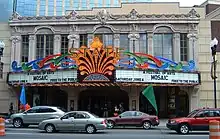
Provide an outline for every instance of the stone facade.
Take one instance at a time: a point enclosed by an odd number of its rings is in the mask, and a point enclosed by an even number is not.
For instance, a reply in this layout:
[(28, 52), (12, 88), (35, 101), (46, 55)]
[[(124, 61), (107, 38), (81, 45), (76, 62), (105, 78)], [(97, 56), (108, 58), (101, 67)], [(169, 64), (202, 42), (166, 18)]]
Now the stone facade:
[[(193, 60), (197, 63), (198, 71), (201, 71), (202, 81), (202, 85), (195, 87), (182, 87), (180, 88), (189, 94), (190, 111), (198, 107), (213, 106), (212, 87), (212, 83), (209, 76), (210, 72), (210, 63), (211, 57), (209, 58), (210, 54), (209, 45), (211, 39), (210, 26), (210, 21), (205, 18), (205, 11), (204, 7), (188, 8), (179, 7), (179, 3), (156, 3), (136, 4), (123, 4), (121, 8), (94, 9), (91, 11), (78, 11), (74, 16), (68, 13), (64, 16), (54, 16), (48, 17), (44, 16), (30, 17), (22, 17), (17, 14), (14, 14), (9, 23), (11, 28), (12, 36), (11, 35), (12, 48), (11, 61), (15, 60), (19, 62), (21, 59), (21, 35), (29, 35), (29, 61), (36, 59), (36, 34), (45, 34), (50, 33), (54, 34), (54, 53), (60, 53), (60, 48), (61, 34), (69, 34), (68, 38), (69, 40), (69, 47), (74, 46), (72, 47), (79, 48), (79, 34), (88, 34), (88, 43), (91, 42), (93, 34), (97, 32), (102, 33), (110, 33), (114, 34), (114, 45), (119, 47), (119, 37), (120, 33), (129, 33), (128, 37), (130, 40), (129, 46), (131, 51), (133, 46), (133, 40), (138, 40), (140, 37), (140, 33), (147, 33), (148, 45), (148, 53), (153, 55), (154, 50), (153, 45), (153, 34), (157, 32), (168, 32), (173, 34), (173, 60), (180, 63), (180, 33), (186, 33), (189, 40), (188, 56), (189, 60)], [(139, 88), (129, 88), (131, 89), (125, 88), (129, 92), (135, 92), (128, 96), (133, 99), (137, 99), (136, 103), (138, 104), (139, 96), (134, 93), (140, 92)], [(77, 100), (77, 95), (69, 90), (69, 100), (73, 99)], [(138, 49), (138, 43), (135, 43), (135, 49)], [(130, 106), (131, 108), (131, 102), (129, 102)]]

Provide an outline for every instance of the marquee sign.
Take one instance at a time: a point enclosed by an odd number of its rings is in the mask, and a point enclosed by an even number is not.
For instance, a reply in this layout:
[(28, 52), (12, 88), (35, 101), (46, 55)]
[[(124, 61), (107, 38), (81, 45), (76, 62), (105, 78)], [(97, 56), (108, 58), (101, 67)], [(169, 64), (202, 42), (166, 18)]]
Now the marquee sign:
[(45, 71), (39, 72), (19, 73), (9, 74), (8, 77), (8, 83), (11, 84), (28, 83), (64, 83), (77, 82), (77, 71), (75, 70), (67, 70), (65, 71)]
[(183, 73), (172, 71), (151, 71), (125, 70), (116, 70), (116, 82), (130, 82), (149, 83), (165, 83), (174, 84), (172, 83), (179, 84), (199, 84), (200, 82), (200, 78), (198, 73)]

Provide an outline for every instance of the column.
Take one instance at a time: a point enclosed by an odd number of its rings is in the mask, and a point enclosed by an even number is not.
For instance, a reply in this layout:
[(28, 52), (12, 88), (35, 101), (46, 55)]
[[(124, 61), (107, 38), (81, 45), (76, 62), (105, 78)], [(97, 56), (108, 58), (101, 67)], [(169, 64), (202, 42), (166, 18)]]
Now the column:
[[(128, 92), (129, 100), (129, 110), (134, 110), (139, 111), (139, 98), (140, 94), (139, 96), (139, 91), (138, 87), (132, 86), (131, 88), (130, 86), (130, 91)], [(135, 109), (134, 107), (135, 105)]]
[(94, 0), (94, 7), (98, 7), (99, 5), (98, 4), (98, 0)]
[(79, 0), (79, 5), (78, 6), (80, 11), (82, 8), (82, 2), (83, 1)]
[(148, 42), (148, 54), (153, 55), (154, 55), (153, 50), (153, 33), (149, 33), (147, 34)]
[(37, 0), (37, 7), (36, 12), (36, 16), (39, 16), (40, 14), (40, 0)]
[(53, 9), (54, 13), (54, 16), (56, 16), (56, 7), (57, 3), (56, 5), (56, 0), (54, 0), (54, 11)]
[(189, 33), (187, 36), (189, 39), (188, 54), (188, 59), (190, 60), (194, 60), (194, 61), (196, 65), (197, 68), (198, 64), (198, 58), (197, 43), (197, 34), (193, 33)]
[(45, 16), (48, 16), (48, 0), (46, 0), (45, 3)]
[(87, 9), (90, 9), (90, 0), (86, 0), (86, 5)]
[(11, 61), (17, 61), (19, 64), (21, 60), (21, 48), (22, 50), (21, 45), (21, 36), (12, 36), (10, 39), (12, 42), (11, 58)]
[(130, 39), (129, 44), (129, 48), (130, 52), (135, 52), (135, 51), (139, 52), (139, 46), (138, 48), (139, 44), (138, 41), (140, 37), (140, 35), (136, 33), (132, 33), (128, 35), (129, 41)]
[(174, 61), (179, 62), (181, 61), (180, 56), (180, 33), (175, 33), (173, 39), (173, 43), (174, 41), (173, 46), (173, 52), (174, 56), (173, 54)]
[(29, 56), (28, 61), (31, 61), (36, 59), (36, 36), (34, 35), (30, 35), (29, 38)]
[(114, 34), (114, 47), (120, 47), (120, 34)]
[(200, 100), (199, 95), (199, 86), (194, 86), (196, 87), (190, 87), (192, 88), (188, 89), (189, 91), (188, 96), (189, 94), (189, 111), (195, 110), (196, 109), (200, 107), (199, 104), (199, 98)]
[(68, 36), (69, 42), (69, 48), (75, 47), (73, 48), (79, 48), (79, 35), (77, 34), (72, 34)]
[(61, 35), (55, 35), (54, 38), (54, 54), (59, 54), (61, 51)]

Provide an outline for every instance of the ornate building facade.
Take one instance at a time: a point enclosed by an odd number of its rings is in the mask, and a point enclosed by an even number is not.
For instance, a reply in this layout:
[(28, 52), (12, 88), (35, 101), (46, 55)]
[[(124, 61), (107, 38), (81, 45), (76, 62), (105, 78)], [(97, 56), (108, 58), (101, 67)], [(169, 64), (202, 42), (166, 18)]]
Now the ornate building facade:
[[(163, 117), (175, 115), (185, 115), (190, 111), (199, 107), (203, 107), (205, 102), (202, 98), (201, 82), (200, 73), (200, 55), (202, 46), (209, 45), (209, 41), (211, 37), (207, 32), (210, 32), (209, 21), (205, 20), (204, 7), (188, 8), (179, 7), (179, 3), (134, 3), (132, 4), (124, 4), (119, 8), (100, 8), (87, 11), (78, 11), (74, 14), (67, 12), (65, 16), (49, 16), (23, 17), (17, 14), (13, 16), (9, 23), (12, 30), (11, 42), (12, 40), (11, 71), (8, 76), (8, 83), (13, 90), (15, 96), (19, 96), (21, 86), (25, 84), (29, 103), (33, 106), (37, 105), (35, 102), (36, 97), (40, 99), (40, 105), (54, 105), (56, 104), (69, 110), (72, 106), (75, 110), (88, 110), (88, 106), (95, 104), (100, 107), (107, 103), (109, 106), (116, 105), (122, 102), (127, 110), (140, 110), (149, 113), (154, 113), (150, 104), (143, 98), (141, 93), (146, 86), (150, 84), (154, 85), (155, 94), (159, 109), (159, 115)], [(115, 64), (114, 81), (106, 83), (94, 82), (85, 83), (80, 81), (82, 76), (77, 71), (74, 75), (62, 69), (73, 69), (65, 67), (58, 70), (64, 73), (59, 74), (52, 70), (52, 72), (43, 73), (44, 69), (54, 69), (57, 65), (46, 63), (51, 65), (48, 67), (38, 65), (43, 61), (50, 59), (55, 55), (58, 57), (70, 53), (68, 50), (76, 50), (82, 46), (91, 46), (95, 37), (98, 37), (102, 45), (108, 48), (107, 46), (119, 47), (124, 50), (124, 56), (130, 64), (123, 63), (121, 59)], [(156, 64), (156, 66), (151, 62), (144, 61), (144, 57), (153, 60)], [(143, 77), (143, 73), (148, 73), (150, 78)], [(58, 76), (67, 76), (67, 78), (62, 78), (62, 83)], [(130, 57), (135, 57), (136, 65), (134, 63)], [(142, 58), (143, 62), (138, 63), (138, 58)], [(55, 82), (47, 82), (48, 78)], [(80, 68), (81, 63), (76, 62)], [(71, 75), (71, 81), (67, 81)], [(66, 63), (69, 67), (70, 62)], [(49, 74), (55, 74), (51, 77)], [(135, 70), (140, 70), (140, 73)], [(36, 74), (38, 76), (32, 77)], [(100, 76), (98, 77), (104, 79)]]

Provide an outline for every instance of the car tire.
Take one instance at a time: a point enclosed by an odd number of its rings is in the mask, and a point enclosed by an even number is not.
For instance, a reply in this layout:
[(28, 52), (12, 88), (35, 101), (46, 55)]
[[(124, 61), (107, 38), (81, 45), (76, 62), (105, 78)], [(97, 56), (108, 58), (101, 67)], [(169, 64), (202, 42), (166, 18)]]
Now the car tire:
[(189, 130), (189, 125), (187, 124), (180, 124), (179, 127), (178, 131), (177, 132), (177, 133), (181, 134), (185, 135), (183, 134), (188, 134), (190, 129)]
[(151, 122), (149, 121), (144, 121), (142, 126), (144, 126), (142, 127), (146, 130), (149, 130), (151, 127)]
[(19, 128), (23, 127), (23, 123), (22, 119), (18, 118), (17, 118), (13, 120), (13, 125), (15, 128)]
[(45, 127), (45, 131), (48, 133), (54, 133), (56, 130), (54, 125), (52, 124), (47, 124)]
[(86, 133), (90, 134), (94, 134), (96, 131), (96, 129), (94, 125), (87, 125), (85, 129), (86, 131)]
[(113, 129), (115, 125), (114, 121), (110, 120), (107, 122), (107, 125), (109, 129)]

